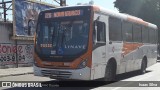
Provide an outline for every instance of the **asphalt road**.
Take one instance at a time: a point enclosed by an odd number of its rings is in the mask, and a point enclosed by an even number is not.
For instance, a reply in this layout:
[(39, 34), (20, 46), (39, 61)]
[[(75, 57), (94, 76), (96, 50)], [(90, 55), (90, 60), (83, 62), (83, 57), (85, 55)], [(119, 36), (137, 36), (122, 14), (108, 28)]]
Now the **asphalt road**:
[[(74, 89), (79, 90), (160, 90), (160, 64), (158, 61), (158, 63), (148, 68), (147, 69), (147, 73), (142, 75), (138, 74), (137, 72), (133, 72), (125, 74), (119, 75), (117, 77), (116, 82), (110, 83), (105, 83), (100, 81), (86, 82), (78, 82), (78, 84), (82, 87), (72, 87), (71, 84), (76, 85), (74, 81), (64, 82), (65, 84), (65, 86), (68, 85), (71, 87), (59, 87), (60, 86), (56, 83), (59, 81), (55, 81), (55, 80), (43, 77), (41, 77), (33, 76), (32, 74), (17, 76), (12, 76), (0, 78), (0, 81), (37, 81), (44, 82), (41, 84), (45, 85), (49, 83), (51, 83), (51, 84), (52, 89), (54, 88), (56, 90), (76, 90)], [(17, 87), (11, 88), (7, 88), (8, 87), (4, 88), (0, 88), (0, 90), (23, 90), (28, 90), (28, 88), (16, 88)], [(31, 90), (43, 90), (45, 89), (50, 90), (51, 88), (29, 88)], [(88, 86), (92, 86), (93, 87), (88, 87)], [(62, 85), (64, 85), (63, 83)], [(84, 86), (85, 85), (87, 86)]]

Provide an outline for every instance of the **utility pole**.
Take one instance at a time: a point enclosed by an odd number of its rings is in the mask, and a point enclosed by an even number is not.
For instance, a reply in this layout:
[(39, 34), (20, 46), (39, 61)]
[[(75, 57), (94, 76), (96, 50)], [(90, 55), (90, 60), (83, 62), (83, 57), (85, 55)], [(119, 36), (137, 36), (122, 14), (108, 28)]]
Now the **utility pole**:
[(66, 6), (66, 0), (52, 0), (56, 2), (61, 6)]
[(4, 3), (4, 0), (2, 0), (3, 5), (2, 3), (2, 5), (4, 14), (4, 22), (6, 22), (6, 14), (7, 16), (6, 11), (6, 3)]
[(8, 9), (12, 6), (10, 5), (7, 9), (6, 6), (7, 3), (12, 3), (12, 1), (8, 1), (4, 2), (4, 0), (2, 0), (2, 2), (0, 4), (2, 4), (2, 7), (0, 8), (3, 8), (3, 13), (1, 14), (4, 14), (4, 22), (8, 21), (7, 20), (6, 18), (7, 12), (6, 14), (7, 10), (11, 10), (12, 9)]
[(60, 6), (66, 6), (66, 0), (60, 0)]

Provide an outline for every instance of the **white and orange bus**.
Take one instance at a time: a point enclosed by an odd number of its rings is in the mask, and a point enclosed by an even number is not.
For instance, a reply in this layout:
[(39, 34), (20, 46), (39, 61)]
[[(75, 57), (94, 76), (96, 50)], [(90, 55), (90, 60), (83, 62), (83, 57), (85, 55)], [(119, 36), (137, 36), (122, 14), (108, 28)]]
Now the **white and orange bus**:
[(39, 15), (36, 31), (35, 38), (34, 65), (34, 75), (38, 76), (42, 76), (49, 77), (55, 79), (65, 79), (88, 80), (93, 80), (102, 78), (106, 81), (110, 81), (114, 80), (114, 79), (117, 74), (120, 74), (133, 71), (138, 70), (142, 73), (145, 73), (146, 68), (156, 63), (157, 53), (157, 26), (136, 17), (111, 11), (97, 6), (92, 5), (90, 6), (79, 6), (65, 7), (53, 9), (42, 11)]

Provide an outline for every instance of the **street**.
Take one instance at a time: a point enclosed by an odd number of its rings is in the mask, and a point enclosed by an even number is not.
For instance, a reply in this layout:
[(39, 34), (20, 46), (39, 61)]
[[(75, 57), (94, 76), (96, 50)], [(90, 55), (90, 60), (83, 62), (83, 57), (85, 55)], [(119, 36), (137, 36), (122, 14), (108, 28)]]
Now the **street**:
[[(116, 81), (118, 81), (110, 84), (99, 83), (100, 84), (95, 85), (92, 87), (87, 87), (87, 86), (79, 88), (78, 87), (70, 88), (72, 87), (54, 87), (55, 89), (62, 90), (66, 89), (70, 90), (73, 89), (72, 90), (76, 89), (81, 90), (83, 89), (88, 90), (159, 90), (160, 88), (160, 87), (159, 87), (158, 88), (159, 84), (156, 86), (156, 84), (158, 82), (154, 82), (156, 81), (160, 81), (160, 68), (159, 70), (160, 66), (160, 62), (158, 62), (158, 63), (148, 68), (147, 67), (147, 71), (146, 74), (142, 75), (141, 75), (136, 72), (129, 73), (121, 75), (118, 75)], [(43, 77), (39, 77), (35, 76), (32, 74), (26, 74), (28, 75), (12, 76), (4, 77), (0, 78), (0, 81), (40, 81), (45, 83), (49, 83), (55, 81), (55, 80)], [(17, 89), (21, 90), (22, 88), (0, 88), (0, 89), (9, 90), (17, 90)], [(144, 86), (149, 82), (145, 82), (147, 81), (149, 81), (151, 83), (152, 87)], [(134, 83), (139, 83), (139, 86), (133, 87), (132, 88), (133, 84)], [(31, 89), (35, 89), (33, 90), (38, 89), (36, 90), (44, 89), (44, 88), (29, 88)], [(28, 90), (27, 89), (27, 88), (23, 88), (24, 89)], [(90, 86), (89, 84), (92, 84), (90, 83), (87, 84)], [(139, 81), (141, 82), (135, 82), (137, 81)], [(49, 89), (50, 88), (46, 88), (45, 89)], [(140, 81), (146, 81), (143, 82)], [(97, 82), (98, 83), (98, 80)]]

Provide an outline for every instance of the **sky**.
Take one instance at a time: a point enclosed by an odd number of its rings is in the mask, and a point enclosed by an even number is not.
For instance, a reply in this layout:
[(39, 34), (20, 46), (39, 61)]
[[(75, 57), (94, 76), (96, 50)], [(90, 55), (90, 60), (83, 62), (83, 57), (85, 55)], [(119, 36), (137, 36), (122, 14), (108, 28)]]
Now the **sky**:
[[(114, 4), (112, 3), (116, 0), (93, 0), (95, 5), (98, 5), (102, 7), (116, 11), (118, 10), (115, 8), (114, 9)], [(68, 5), (76, 5), (78, 3), (87, 3), (91, 1), (92, 0), (66, 0)]]
[[(114, 7), (113, 1), (114, 2), (116, 1), (114, 0), (93, 0), (94, 1), (94, 5), (96, 5), (112, 10), (117, 12), (119, 11), (115, 8)], [(83, 3), (81, 4), (89, 3), (91, 0), (66, 0), (67, 5), (71, 6), (76, 5), (78, 4), (76, 3)], [(58, 5), (54, 0), (36, 0), (38, 1), (42, 1), (47, 2), (51, 4)], [(11, 18), (12, 16), (12, 12), (11, 11), (7, 11), (7, 15), (8, 13), (7, 17), (10, 21), (12, 18)], [(1, 14), (3, 11), (1, 8), (0, 10)], [(10, 0), (3, 0), (6, 1), (12, 1)], [(1, 3), (3, 1), (1, 0), (0, 0)], [(9, 3), (8, 6), (10, 5)], [(60, 0), (56, 0), (58, 1)]]
[[(114, 0), (93, 0), (95, 5), (98, 5), (102, 7), (116, 11), (119, 11), (115, 8), (114, 7), (113, 1), (114, 2), (116, 1)], [(83, 4), (88, 3), (92, 0), (66, 0), (67, 5), (71, 6), (76, 5), (78, 4), (76, 3), (82, 3)], [(58, 3), (52, 1), (55, 1), (53, 0), (42, 0), (40, 1), (45, 1), (50, 2), (56, 4)], [(59, 0), (57, 0), (57, 1), (58, 1)]]

